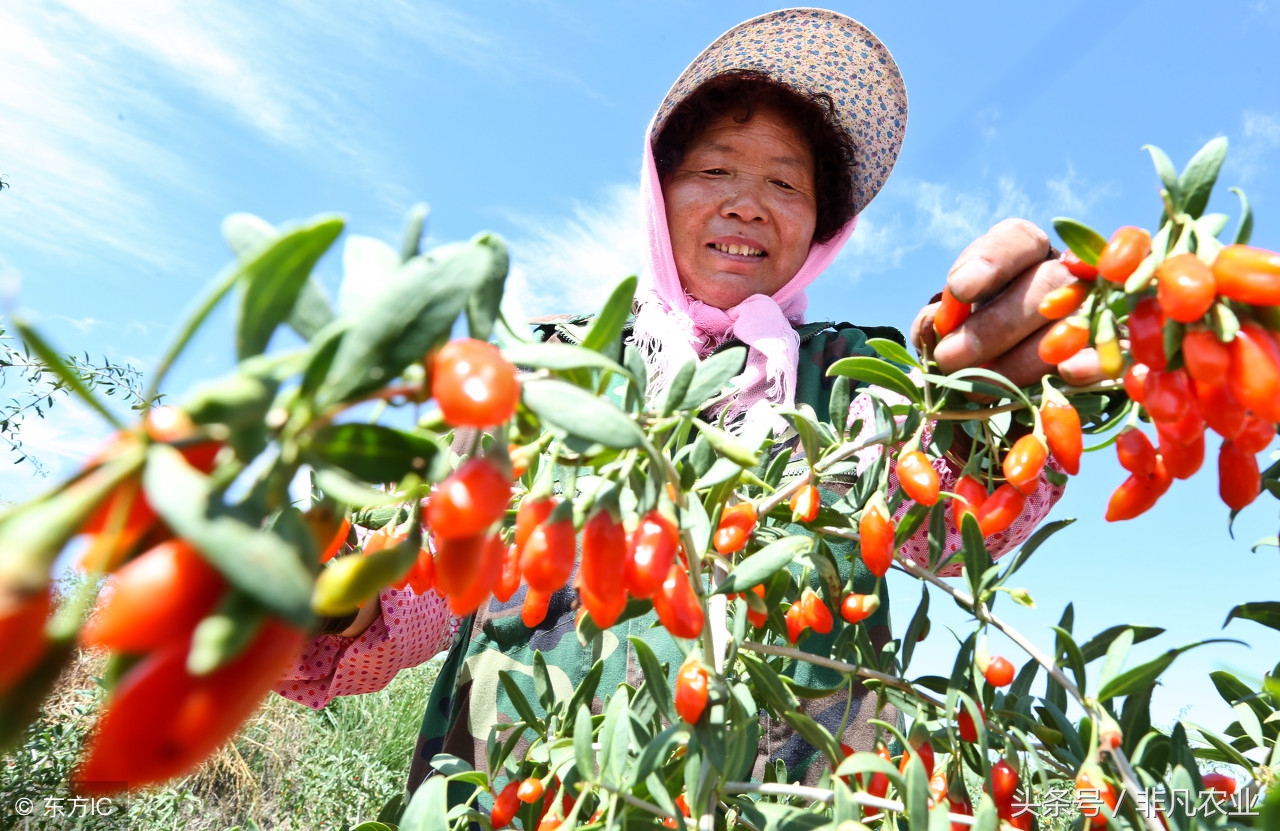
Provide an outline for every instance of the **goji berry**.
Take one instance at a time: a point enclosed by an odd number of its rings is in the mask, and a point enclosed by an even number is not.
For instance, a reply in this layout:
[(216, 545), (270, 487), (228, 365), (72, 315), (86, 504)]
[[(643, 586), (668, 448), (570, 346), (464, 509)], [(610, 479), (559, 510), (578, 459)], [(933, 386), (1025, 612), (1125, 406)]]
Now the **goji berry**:
[(1108, 817), (1102, 809), (1103, 804), (1109, 809), (1115, 810), (1116, 796), (1113, 788), (1103, 777), (1100, 770), (1093, 766), (1087, 766), (1078, 773), (1075, 782), (1078, 802), (1082, 815), (1088, 818), (1091, 825), (1095, 828), (1104, 828), (1108, 823)]
[(1077, 281), (1051, 291), (1042, 298), (1037, 309), (1040, 315), (1050, 320), (1059, 320), (1072, 314), (1080, 307), (1092, 288), (1086, 283)]
[(546, 618), (552, 593), (541, 592), (530, 586), (527, 590), (526, 596), (522, 604), (521, 617), (523, 624), (530, 629), (537, 628)]
[(1119, 462), (1122, 468), (1139, 476), (1149, 476), (1154, 472), (1157, 460), (1157, 453), (1148, 436), (1141, 430), (1135, 427), (1125, 427), (1117, 437), (1115, 445)]
[(1224, 438), (1236, 439), (1244, 428), (1248, 414), (1245, 408), (1235, 397), (1226, 384), (1208, 386), (1194, 381), (1193, 386), (1199, 410), (1208, 426)]
[(928, 732), (921, 727), (914, 728), (908, 738), (908, 745), (904, 750), (901, 757), (899, 769), (904, 776), (913, 751), (919, 757), (927, 776), (932, 777), (934, 772), (935, 758), (934, 751), (929, 739)]
[(115, 569), (123, 557), (134, 550), (142, 539), (157, 526), (159, 519), (143, 492), (141, 476), (136, 474), (122, 481), (110, 494), (80, 529), (81, 533), (92, 535), (93, 539), (79, 562), (85, 571), (110, 571)]
[(940, 482), (939, 474), (930, 461), (928, 456), (918, 450), (910, 450), (899, 455), (895, 470), (901, 487), (912, 500), (922, 505), (933, 506), (939, 498)]
[(753, 503), (745, 501), (724, 508), (716, 531), (713, 537), (713, 544), (718, 553), (730, 554), (741, 550), (746, 544), (758, 520), (756, 509)]
[(523, 578), (530, 587), (542, 592), (550, 593), (565, 585), (572, 574), (576, 552), (575, 531), (571, 517), (557, 520), (549, 519), (538, 526), (529, 538), (522, 551), (520, 565)]
[(493, 808), (490, 814), (490, 821), (493, 828), (502, 828), (507, 826), (514, 818), (520, 804), (519, 793), (520, 783), (513, 780), (507, 784), (495, 799)]
[(995, 490), (978, 511), (977, 518), (984, 538), (1005, 530), (1020, 516), (1024, 510), (1027, 496), (1012, 485), (1007, 483), (1001, 485)]
[[(967, 743), (975, 743), (979, 740), (975, 722), (967, 707), (962, 702), (958, 709), (956, 718), (959, 737)], [(980, 702), (975, 702), (980, 717), (985, 725), (985, 716)]]
[(496, 600), (501, 603), (507, 603), (518, 589), (521, 582), (520, 558), (514, 543), (505, 546), (502, 554), (500, 575), (493, 588), (493, 594)]
[(1254, 323), (1243, 323), (1229, 346), (1231, 360), (1228, 370), (1228, 384), (1235, 396), (1246, 408), (1273, 423), (1280, 422), (1280, 348), (1269, 332)]
[(1150, 251), (1151, 239), (1149, 232), (1143, 229), (1131, 226), (1125, 226), (1116, 231), (1098, 256), (1097, 269), (1100, 277), (1114, 283), (1123, 284), (1133, 273)]
[(841, 605), (841, 616), (848, 624), (858, 624), (879, 610), (880, 602), (878, 595), (874, 594), (861, 594), (849, 593), (843, 599)]
[(980, 509), (989, 497), (986, 487), (979, 481), (971, 476), (965, 475), (958, 480), (954, 488), (956, 498), (952, 500), (950, 507), (953, 526), (958, 534), (961, 529), (962, 518), (965, 513), (972, 513), (976, 518)]
[(934, 315), (933, 326), (939, 338), (944, 338), (957, 329), (967, 320), (973, 310), (970, 304), (959, 302), (951, 293), (949, 287), (943, 289), (940, 303)]
[(507, 476), (491, 462), (483, 458), (473, 458), (465, 463), (438, 485), (429, 500), (427, 511), (428, 524), (437, 536), (443, 538), (470, 537), (484, 532), (505, 513), (511, 494), (511, 483)]
[(1081, 422), (1078, 412), (1071, 404), (1046, 398), (1040, 407), (1040, 417), (1048, 447), (1059, 464), (1068, 475), (1078, 475), (1083, 447), (1083, 440)]
[(1250, 412), (1244, 419), (1239, 433), (1234, 438), (1235, 443), (1242, 451), (1253, 454), (1261, 452), (1267, 448), (1276, 435), (1276, 425)]
[(1132, 401), (1141, 405), (1145, 399), (1145, 384), (1149, 371), (1148, 366), (1142, 363), (1136, 363), (1131, 365), (1124, 377), (1123, 382), (1126, 393)]
[(1184, 253), (1167, 258), (1156, 269), (1157, 289), (1157, 298), (1166, 315), (1176, 321), (1188, 323), (1198, 320), (1207, 313), (1216, 296), (1215, 280), (1213, 272), (1196, 254)]
[(1160, 454), (1169, 475), (1177, 479), (1188, 479), (1198, 471), (1203, 464), (1205, 452), (1204, 431), (1196, 432), (1190, 442), (1181, 442), (1164, 431), (1161, 424), (1157, 423)]
[(1005, 455), (1002, 467), (1006, 480), (1025, 495), (1034, 491), (1038, 485), (1040, 475), (1047, 460), (1048, 449), (1044, 441), (1034, 433), (1023, 436), (1017, 440)]
[(522, 552), (525, 545), (535, 529), (548, 518), (560, 501), (557, 497), (536, 497), (530, 494), (524, 497), (517, 508), (514, 541), (518, 552)]
[(674, 703), (678, 714), (687, 724), (695, 724), (701, 719), (709, 697), (709, 688), (708, 673), (701, 663), (694, 655), (690, 655), (680, 669), (677, 677)]
[(674, 636), (693, 640), (701, 635), (704, 621), (703, 610), (691, 585), (689, 576), (681, 566), (673, 563), (661, 586), (652, 597), (655, 612), (662, 625)]
[(1202, 789), (1220, 794), (1224, 797), (1229, 798), (1235, 794), (1238, 784), (1234, 778), (1226, 774), (1214, 773), (1201, 773)]
[(993, 687), (1005, 687), (1012, 683), (1015, 672), (1013, 664), (1007, 659), (1002, 656), (996, 656), (991, 658), (984, 673), (985, 680)]
[(194, 768), (228, 740), (257, 707), (287, 667), (295, 661), (307, 639), (306, 633), (276, 618), (268, 619), (242, 652), (212, 673), (191, 677), (185, 668), (190, 644), (185, 640), (170, 640), (127, 671), (113, 691), (89, 741), (85, 759), (72, 777), (85, 796), (103, 795), (126, 782), (131, 789), (174, 778)]
[(449, 425), (481, 428), (500, 424), (511, 418), (519, 401), (520, 387), (515, 366), (505, 359), (495, 345), (473, 339), (457, 339), (446, 344), (435, 354), (431, 369), (431, 391)]
[(1255, 500), (1261, 491), (1261, 476), (1256, 456), (1241, 449), (1235, 442), (1228, 440), (1222, 443), (1219, 453), (1218, 465), (1219, 469), (1219, 492), (1222, 499), (1232, 510), (1241, 510)]
[(1190, 403), (1182, 417), (1174, 421), (1155, 421), (1155, 425), (1159, 434), (1166, 439), (1181, 445), (1190, 445), (1202, 440), (1205, 427), (1205, 422), (1199, 413), (1198, 402), (1193, 393)]
[(788, 609), (784, 616), (787, 629), (788, 639), (793, 645), (797, 643), (806, 626), (802, 606), (797, 599)]
[[(768, 616), (767, 612), (754, 612), (748, 604), (747, 616), (749, 622), (752, 626), (759, 627), (764, 626), (767, 621)], [(765, 588), (762, 583), (751, 588), (750, 591), (758, 597), (763, 603), (765, 600)]]
[(226, 589), (226, 580), (191, 545), (181, 540), (171, 540), (146, 551), (109, 576), (94, 611), (81, 631), (80, 639), (84, 645), (128, 653), (146, 653), (171, 640), (188, 638), (195, 625), (213, 610)]
[[(878, 798), (883, 798), (887, 792), (889, 784), (889, 777), (883, 773), (876, 772), (871, 775), (870, 781), (865, 788), (865, 793)], [(882, 742), (877, 742), (875, 753), (883, 760), (892, 764), (892, 756), (887, 747)], [(860, 785), (863, 781), (863, 774), (857, 774), (856, 779)]]
[(793, 521), (805, 523), (812, 522), (817, 518), (821, 505), (819, 490), (813, 484), (807, 484), (801, 488), (790, 498), (789, 503), (792, 513)]
[(859, 524), (861, 555), (864, 564), (873, 576), (882, 577), (892, 565), (896, 548), (895, 541), (896, 528), (881, 495), (877, 493), (864, 509)]
[(1149, 296), (1138, 301), (1127, 320), (1127, 327), (1129, 331), (1130, 349), (1135, 362), (1144, 364), (1152, 370), (1164, 370), (1167, 365), (1167, 355), (1165, 351), (1164, 340), (1165, 315), (1157, 299)]
[(1042, 337), (1038, 346), (1039, 357), (1046, 363), (1055, 366), (1066, 361), (1088, 346), (1089, 340), (1089, 330), (1087, 322), (1081, 318), (1074, 316), (1055, 322)]
[(1073, 276), (1080, 280), (1093, 281), (1097, 278), (1098, 272), (1096, 267), (1085, 262), (1068, 247), (1060, 256), (1059, 260)]
[(51, 588), (47, 587), (26, 597), (4, 596), (0, 601), (0, 642), (5, 645), (5, 659), (0, 664), (0, 696), (5, 693), (29, 672), (46, 652), (48, 644), (44, 631), (51, 607)]
[(498, 534), (494, 533), (485, 538), (480, 548), (479, 558), (471, 584), (464, 591), (449, 594), (446, 599), (451, 611), (458, 617), (465, 617), (476, 611), (490, 596), (502, 577), (503, 561), (506, 547)]
[(344, 515), (340, 523), (326, 542), (318, 562), (324, 563), (333, 558), (349, 538), (351, 526), (349, 519)]
[(1183, 417), (1189, 407), (1193, 406), (1193, 399), (1188, 376), (1184, 370), (1163, 371), (1150, 369), (1144, 385), (1144, 406), (1153, 418), (1158, 421), (1175, 422)]
[(1017, 789), (1019, 782), (1018, 774), (1006, 759), (1001, 759), (991, 767), (990, 774), (991, 787), (990, 792), (992, 798), (998, 806), (1008, 804), (1012, 799)]
[(641, 520), (631, 537), (626, 564), (626, 582), (628, 591), (633, 597), (648, 598), (660, 587), (675, 560), (676, 552), (679, 545), (679, 536), (677, 528), (667, 516), (658, 509), (651, 509)]
[(1280, 306), (1280, 254), (1262, 249), (1238, 244), (1233, 244), (1223, 248), (1216, 257), (1212, 267), (1217, 292), (1225, 297), (1245, 303), (1261, 306)]
[(537, 778), (531, 777), (520, 782), (517, 791), (520, 802), (530, 804), (537, 801), (542, 795), (544, 791), (544, 786), (542, 781)]
[(593, 514), (584, 525), (582, 539), (582, 554), (579, 576), (580, 581), (595, 598), (606, 600), (624, 598), (626, 570), (627, 538), (625, 528), (609, 510), (602, 509)]
[(805, 624), (814, 631), (820, 634), (828, 634), (833, 628), (833, 616), (819, 594), (807, 587), (802, 594), (800, 601)]
[(585, 584), (580, 584), (578, 588), (582, 606), (591, 617), (596, 626), (602, 629), (606, 629), (614, 625), (625, 609), (627, 604), (626, 593), (619, 593), (610, 597), (602, 597), (590, 591)]
[(1182, 351), (1188, 373), (1199, 384), (1215, 386), (1225, 382), (1230, 362), (1230, 352), (1226, 344), (1219, 340), (1213, 332), (1207, 329), (1192, 329), (1183, 334)]
[(435, 588), (435, 561), (429, 549), (424, 546), (419, 552), (416, 562), (410, 573), (409, 584), (415, 595), (422, 595)]
[(478, 572), (481, 555), (486, 538), (486, 534), (477, 534), (472, 536), (460, 538), (441, 538), (435, 534), (434, 547), (435, 551), (434, 564), (434, 587), (442, 597), (466, 593), (470, 588)]
[(1111, 495), (1105, 517), (1108, 522), (1131, 519), (1149, 510), (1168, 489), (1172, 478), (1166, 469), (1164, 460), (1158, 456), (1154, 472), (1148, 476), (1139, 476), (1132, 473)]

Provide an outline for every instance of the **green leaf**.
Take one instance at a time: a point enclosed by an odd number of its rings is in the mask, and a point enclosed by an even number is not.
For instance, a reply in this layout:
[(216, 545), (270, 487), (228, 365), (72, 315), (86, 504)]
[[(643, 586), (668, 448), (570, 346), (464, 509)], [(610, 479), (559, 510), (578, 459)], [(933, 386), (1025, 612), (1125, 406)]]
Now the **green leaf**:
[[(1058, 634), (1056, 646), (1059, 653), (1065, 653), (1067, 665), (1071, 670), (1077, 687), (1082, 695), (1087, 694), (1087, 679), (1084, 658), (1070, 631), (1060, 627), (1051, 627)], [(1104, 700), (1105, 696), (1099, 696), (1099, 700)]]
[(983, 575), (992, 565), (992, 558), (987, 548), (977, 519), (972, 512), (966, 512), (963, 517), (961, 526), (962, 548), (966, 575), (970, 585), (972, 594), (976, 600), (980, 593), (980, 581)]
[(835, 427), (838, 438), (843, 441), (848, 425), (851, 396), (850, 392), (851, 380), (847, 377), (842, 376), (836, 378), (832, 385), (828, 410), (828, 417), (831, 423)]
[(334, 321), (336, 317), (329, 299), (324, 290), (314, 277), (310, 277), (303, 284), (293, 308), (286, 321), (287, 325), (306, 340), (311, 340), (317, 334)]
[(787, 686), (783, 684), (778, 675), (768, 663), (755, 655), (740, 651), (738, 656), (755, 682), (754, 691), (765, 697), (766, 701), (776, 714), (799, 708), (799, 701)]
[(929, 823), (928, 805), (929, 793), (929, 776), (918, 754), (912, 753), (905, 772), (905, 791), (902, 797), (908, 818), (910, 831), (928, 831)]
[(402, 238), (401, 261), (408, 261), (419, 254), (422, 237), (430, 211), (429, 206), (425, 203), (415, 203), (406, 214), (405, 229)]
[(1261, 601), (1239, 604), (1230, 610), (1223, 624), (1223, 629), (1235, 618), (1253, 621), (1273, 629), (1280, 630), (1280, 602), (1274, 601)]
[(309, 627), (313, 619), (310, 605), (313, 578), (297, 553), (276, 534), (260, 530), (255, 518), (237, 513), (236, 509), (222, 504), (209, 479), (188, 465), (177, 449), (162, 443), (149, 448), (143, 483), (149, 501), (175, 534), (189, 541), (234, 585), (269, 609), (296, 624)]
[(697, 358), (691, 358), (683, 364), (671, 378), (666, 389), (659, 393), (654, 402), (654, 409), (663, 416), (668, 415), (675, 411), (683, 400), (692, 382), (697, 366)]
[(300, 293), (316, 263), (343, 231), (344, 220), (329, 215), (283, 231), (280, 235), (242, 264), (241, 270), (244, 286), (237, 326), (237, 355), (240, 360), (263, 352), (276, 328), (290, 316)]
[(841, 359), (832, 364), (826, 372), (826, 376), (844, 376), (898, 393), (917, 405), (922, 403), (921, 391), (901, 369), (894, 365), (878, 358), (854, 356)]
[(972, 831), (995, 831), (999, 823), (997, 809), (990, 795), (984, 792), (974, 813), (975, 821), (971, 827)]
[(349, 400), (378, 387), (401, 374), (409, 364), (422, 359), (433, 346), (447, 335), (470, 295), (487, 277), (496, 264), (506, 260), (506, 245), (493, 235), (481, 235), (467, 244), (452, 247), (435, 257), (417, 257), (403, 264), (396, 272), (391, 287), (376, 303), (356, 316), (335, 357), (320, 397), (330, 403)]
[(1112, 642), (1107, 651), (1107, 657), (1098, 678), (1099, 687), (1105, 687), (1109, 681), (1117, 675), (1123, 666), (1129, 650), (1134, 642), (1134, 632), (1132, 628), (1126, 627)]
[(1109, 628), (1096, 635), (1079, 648), (1085, 662), (1089, 663), (1106, 654), (1112, 641), (1127, 630), (1131, 630), (1134, 635), (1133, 643), (1140, 643), (1162, 634), (1166, 630), (1156, 627), (1118, 625)]
[(604, 354), (616, 361), (621, 355), (622, 335), (623, 327), (631, 314), (637, 283), (636, 276), (629, 276), (619, 283), (615, 288), (583, 338), (581, 344), (583, 348)]
[(584, 678), (577, 686), (566, 708), (566, 712), (576, 712), (580, 706), (590, 704), (594, 697), (604, 669), (603, 659), (599, 659), (593, 665)]
[(403, 499), (400, 495), (374, 490), (368, 483), (355, 481), (337, 469), (323, 469), (315, 471), (316, 485), (324, 494), (338, 503), (355, 508), (384, 508), (402, 503)]
[(692, 381), (682, 397), (677, 409), (700, 409), (705, 402), (720, 393), (729, 382), (743, 371), (747, 354), (747, 348), (735, 346), (716, 353), (697, 365)]
[(668, 676), (650, 646), (640, 637), (632, 635), (628, 639), (631, 644), (645, 679), (644, 688), (657, 707), (660, 713), (669, 721), (674, 721), (676, 716)]
[(1184, 197), (1182, 208), (1187, 214), (1198, 218), (1205, 210), (1228, 148), (1228, 139), (1224, 136), (1211, 140), (1195, 154), (1179, 176), (1179, 188)]
[(197, 384), (185, 400), (183, 408), (196, 424), (219, 424), (235, 427), (260, 426), (277, 393), (278, 384), (273, 380), (237, 372), (229, 376)]
[(630, 734), (629, 699), (621, 687), (610, 699), (600, 733), (601, 751), (600, 749), (601, 779), (616, 785), (622, 782), (629, 750)]
[(1063, 241), (1081, 260), (1090, 265), (1096, 265), (1098, 257), (1105, 246), (1107, 241), (1103, 236), (1090, 227), (1075, 220), (1063, 217), (1059, 217), (1052, 220), (1055, 230)]
[(683, 738), (688, 729), (680, 722), (665, 729), (645, 745), (635, 765), (628, 774), (628, 790), (634, 791), (636, 783), (643, 781), (660, 765), (675, 748), (683, 744)]
[(247, 260), (279, 236), (280, 232), (272, 225), (265, 220), (255, 215), (247, 213), (234, 213), (227, 216), (222, 222), (221, 231), (234, 255), (240, 259)]
[(346, 423), (327, 425), (317, 432), (305, 446), (304, 459), (318, 469), (334, 465), (367, 482), (382, 483), (397, 482), (410, 473), (416, 473), (428, 481), (438, 481), (448, 475), (448, 451), (438, 440), (424, 435), (402, 431), (375, 424)]
[(518, 366), (533, 369), (547, 369), (553, 371), (563, 371), (585, 368), (595, 368), (607, 370), (629, 379), (633, 378), (631, 372), (606, 355), (564, 343), (533, 343), (511, 346), (504, 350), (504, 356)]
[[(488, 234), (490, 238), (499, 244), (494, 246), (494, 257), (477, 288), (468, 299), (466, 309), (469, 333), (472, 338), (488, 341), (493, 333), (495, 320), (497, 319), (509, 268), (509, 255), (506, 245), (496, 235)], [(485, 241), (482, 234), (480, 241)]]
[(1152, 145), (1144, 145), (1143, 149), (1147, 150), (1150, 154), (1157, 173), (1165, 190), (1169, 193), (1170, 199), (1176, 209), (1181, 211), (1182, 194), (1179, 183), (1176, 169), (1167, 154), (1159, 147)]
[(555, 379), (542, 379), (527, 382), (523, 388), (524, 403), (540, 420), (569, 434), (609, 447), (623, 449), (643, 446), (645, 438), (635, 421), (613, 404), (569, 383)]
[(573, 739), (574, 757), (579, 777), (588, 780), (593, 780), (596, 774), (592, 746), (593, 731), (591, 713), (586, 705), (580, 705), (576, 711), (573, 733)]
[(1246, 770), (1253, 770), (1254, 764), (1238, 750), (1208, 729), (1190, 722), (1184, 722), (1187, 726), (1198, 730), (1204, 739), (1216, 748), (1229, 762), (1240, 765)]
[(540, 650), (535, 650), (532, 665), (535, 692), (545, 712), (551, 714), (556, 704), (556, 697), (554, 689), (544, 656)]
[(36, 331), (21, 315), (10, 315), (11, 322), (24, 342), (51, 373), (57, 376), (71, 390), (100, 414), (117, 430), (125, 430), (124, 425), (114, 413), (109, 410), (101, 400), (90, 391), (79, 374), (66, 364), (62, 358)]
[(447, 818), (449, 809), (447, 789), (448, 781), (442, 774), (429, 777), (419, 786), (401, 818), (399, 831), (448, 831), (449, 823)]
[(903, 516), (895, 529), (895, 551), (900, 549), (919, 529), (928, 517), (932, 507), (918, 503), (914, 503)]
[(1075, 519), (1064, 519), (1042, 524), (1022, 546), (1012, 559), (1001, 578), (1002, 582), (1017, 571), (1046, 540), (1055, 533), (1075, 522)]
[(921, 599), (911, 620), (903, 640), (903, 649), (901, 663), (902, 670), (904, 674), (910, 662), (912, 654), (921, 634), (925, 631), (925, 627), (929, 625), (928, 613), (930, 599), (927, 584), (922, 581), (921, 588)]
[(744, 468), (753, 469), (759, 464), (760, 460), (756, 451), (741, 440), (726, 432), (704, 422), (700, 419), (694, 418), (693, 423), (706, 439), (708, 443), (723, 457), (728, 459)]
[(1155, 659), (1117, 675), (1107, 684), (1102, 686), (1096, 696), (1099, 700), (1126, 695), (1153, 683), (1174, 661), (1182, 653), (1203, 645), (1222, 642), (1240, 642), (1230, 639), (1206, 639), (1189, 645), (1169, 650)]
[(763, 582), (776, 572), (790, 564), (798, 555), (807, 550), (814, 544), (812, 538), (804, 535), (796, 535), (778, 539), (741, 561), (715, 590), (712, 594), (723, 594), (744, 592)]
[(867, 340), (866, 345), (875, 350), (881, 357), (890, 362), (902, 364), (915, 368), (921, 368), (918, 360), (903, 346), (896, 341), (883, 338), (872, 338)]
[(542, 720), (535, 713), (530, 703), (524, 693), (509, 672), (500, 669), (499, 679), (509, 699), (524, 723), (538, 733), (544, 732), (545, 728)]
[(1242, 188), (1234, 187), (1229, 190), (1237, 195), (1241, 203), (1241, 214), (1238, 226), (1233, 238), (1232, 242), (1236, 244), (1249, 244), (1253, 227), (1253, 217), (1250, 205)]

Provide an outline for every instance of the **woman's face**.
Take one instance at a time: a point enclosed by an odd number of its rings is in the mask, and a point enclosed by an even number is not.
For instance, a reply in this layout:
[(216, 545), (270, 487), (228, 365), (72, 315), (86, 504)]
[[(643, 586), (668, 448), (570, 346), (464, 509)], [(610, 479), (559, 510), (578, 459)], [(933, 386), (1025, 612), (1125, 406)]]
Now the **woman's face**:
[(697, 300), (720, 309), (729, 309), (754, 294), (773, 295), (796, 274), (808, 256), (816, 222), (813, 154), (808, 139), (777, 110), (760, 107), (745, 124), (726, 114), (711, 122), (685, 149), (684, 162), (662, 183), (667, 220), (677, 272), (686, 291)]

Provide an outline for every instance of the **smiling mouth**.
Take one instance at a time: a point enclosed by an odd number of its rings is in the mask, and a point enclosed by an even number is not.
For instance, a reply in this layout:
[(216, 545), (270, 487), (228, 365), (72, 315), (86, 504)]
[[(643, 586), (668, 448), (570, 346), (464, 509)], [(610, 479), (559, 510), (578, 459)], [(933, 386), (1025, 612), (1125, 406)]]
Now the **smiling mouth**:
[(762, 258), (768, 255), (763, 250), (744, 245), (715, 243), (711, 243), (707, 246), (721, 253), (733, 255), (745, 256)]

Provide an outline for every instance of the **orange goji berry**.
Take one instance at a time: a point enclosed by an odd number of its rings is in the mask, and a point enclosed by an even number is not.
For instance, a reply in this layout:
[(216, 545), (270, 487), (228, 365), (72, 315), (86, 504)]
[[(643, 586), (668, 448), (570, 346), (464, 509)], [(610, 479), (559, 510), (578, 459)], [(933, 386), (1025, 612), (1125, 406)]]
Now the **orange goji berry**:
[(724, 508), (716, 531), (713, 537), (713, 545), (720, 554), (730, 554), (741, 550), (746, 544), (758, 520), (757, 512), (753, 503), (745, 501)]
[(848, 624), (857, 624), (871, 616), (879, 609), (880, 600), (877, 594), (861, 594), (849, 593), (843, 599), (841, 605), (841, 616)]
[(1253, 323), (1243, 323), (1228, 347), (1231, 355), (1227, 382), (1236, 398), (1246, 407), (1258, 415), (1274, 423), (1280, 422), (1280, 349), (1270, 332)]
[(820, 634), (827, 634), (831, 632), (833, 625), (833, 617), (830, 611), (820, 596), (810, 588), (806, 588), (801, 596), (800, 603), (805, 624), (814, 631)]
[(511, 418), (519, 401), (520, 387), (515, 366), (505, 359), (495, 345), (473, 339), (457, 339), (445, 344), (435, 355), (431, 363), (431, 391), (449, 425), (482, 428), (500, 424)]
[(1050, 320), (1060, 320), (1072, 314), (1080, 307), (1091, 290), (1091, 286), (1084, 282), (1077, 281), (1051, 291), (1042, 298), (1037, 309), (1040, 315)]
[(1070, 403), (1046, 398), (1040, 408), (1040, 416), (1048, 447), (1059, 464), (1068, 475), (1078, 475), (1083, 447), (1083, 440), (1081, 422), (1078, 412)]
[(1196, 254), (1185, 253), (1166, 258), (1156, 269), (1158, 302), (1167, 316), (1179, 322), (1188, 323), (1198, 320), (1207, 313), (1216, 296), (1215, 282), (1213, 272)]
[(1017, 440), (1005, 455), (1002, 467), (1006, 480), (1025, 495), (1034, 491), (1038, 485), (1039, 478), (1047, 459), (1048, 449), (1044, 441), (1034, 433), (1023, 436)]
[(1150, 251), (1151, 239), (1149, 232), (1143, 229), (1131, 226), (1125, 226), (1116, 231), (1099, 255), (1097, 265), (1099, 276), (1111, 282), (1123, 284), (1134, 271)]
[(861, 555), (864, 564), (875, 577), (882, 577), (894, 562), (896, 525), (890, 516), (881, 494), (877, 493), (864, 509), (859, 524)]
[(943, 289), (939, 306), (935, 312), (933, 323), (934, 328), (939, 338), (944, 338), (955, 330), (969, 318), (972, 308), (970, 304), (960, 302), (951, 293), (949, 287)]
[(1045, 363), (1055, 366), (1066, 361), (1088, 346), (1089, 340), (1089, 330), (1087, 322), (1080, 318), (1072, 316), (1054, 323), (1040, 340), (1038, 347), (1038, 355)]
[(521, 802), (528, 804), (535, 802), (541, 797), (544, 791), (544, 787), (543, 783), (540, 779), (531, 777), (520, 782), (518, 788), (518, 797)]
[(817, 487), (811, 484), (806, 484), (789, 499), (789, 505), (792, 511), (793, 521), (806, 523), (814, 521), (818, 516), (821, 505), (820, 495)]
[(430, 497), (427, 509), (427, 520), (434, 533), (440, 538), (457, 538), (474, 536), (485, 531), (504, 514), (511, 495), (511, 481), (496, 465), (484, 458), (473, 458), (466, 462), (439, 484)]
[(521, 618), (525, 626), (530, 629), (537, 628), (546, 618), (551, 597), (551, 593), (543, 593), (529, 586), (522, 605)]
[[(747, 616), (748, 621), (752, 626), (759, 627), (765, 626), (768, 616), (767, 612), (754, 612), (748, 604)], [(751, 588), (750, 592), (754, 594), (759, 598), (762, 603), (766, 599), (765, 588), (762, 583)]]
[(1223, 248), (1216, 257), (1212, 267), (1217, 292), (1225, 297), (1245, 303), (1262, 306), (1280, 306), (1280, 253), (1238, 244), (1233, 244)]
[(940, 482), (939, 474), (930, 461), (928, 456), (918, 450), (910, 450), (899, 455), (895, 470), (901, 487), (912, 500), (922, 505), (933, 506), (939, 498)]
[(677, 712), (686, 723), (695, 724), (700, 720), (705, 709), (709, 695), (708, 673), (701, 663), (694, 655), (690, 655), (680, 669), (677, 677), (674, 702)]

